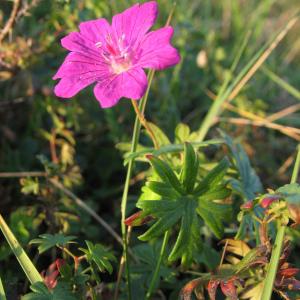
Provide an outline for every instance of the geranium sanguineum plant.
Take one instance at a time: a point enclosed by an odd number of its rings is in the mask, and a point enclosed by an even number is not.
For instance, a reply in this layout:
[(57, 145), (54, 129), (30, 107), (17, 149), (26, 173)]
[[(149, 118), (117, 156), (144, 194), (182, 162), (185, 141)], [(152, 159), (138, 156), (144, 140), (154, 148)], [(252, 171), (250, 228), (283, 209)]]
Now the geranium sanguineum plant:
[(172, 66), (178, 63), (180, 59), (178, 52), (170, 43), (173, 33), (173, 28), (169, 26), (153, 31), (149, 31), (156, 19), (158, 11), (157, 3), (153, 1), (142, 4), (137, 4), (121, 13), (113, 16), (111, 26), (105, 18), (83, 22), (79, 26), (79, 32), (72, 32), (61, 40), (62, 46), (71, 52), (67, 56), (53, 79), (60, 79), (54, 90), (56, 95), (63, 98), (70, 98), (89, 85), (96, 83), (93, 93), (103, 108), (111, 107), (117, 104), (122, 97), (133, 99), (140, 99), (145, 93), (147, 86), (147, 78), (143, 68), (159, 70)]
[[(61, 40), (62, 46), (71, 52), (67, 56), (53, 79), (60, 79), (54, 90), (56, 96), (63, 98), (70, 98), (89, 85), (94, 84), (94, 94), (102, 108), (108, 108), (117, 104), (122, 97), (130, 98), (140, 123), (136, 119), (133, 134), (131, 151), (135, 151), (139, 135), (140, 124), (146, 128), (156, 148), (159, 145), (151, 128), (147, 123), (135, 100), (141, 99), (147, 91), (148, 83), (144, 69), (161, 70), (177, 64), (181, 60), (178, 52), (171, 44), (171, 39), (173, 35), (173, 28), (168, 25), (155, 31), (149, 31), (155, 22), (158, 14), (158, 6), (156, 1), (150, 1), (143, 4), (136, 4), (123, 12), (113, 16), (111, 25), (105, 18), (83, 22), (79, 26), (79, 32), (72, 32)], [(125, 224), (125, 219), (129, 182), (132, 170), (132, 160), (128, 165), (127, 174), (122, 199), (121, 209), (122, 219), (121, 218), (124, 252), (124, 260), (126, 264), (126, 273), (128, 288), (128, 298), (131, 299), (130, 279), (127, 250), (127, 236)]]

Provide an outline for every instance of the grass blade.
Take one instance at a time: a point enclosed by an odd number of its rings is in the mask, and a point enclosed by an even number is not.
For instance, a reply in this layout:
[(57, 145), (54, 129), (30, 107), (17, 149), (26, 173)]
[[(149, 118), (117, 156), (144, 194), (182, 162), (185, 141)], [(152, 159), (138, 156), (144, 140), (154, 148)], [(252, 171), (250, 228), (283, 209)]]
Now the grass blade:
[(285, 90), (291, 95), (295, 97), (296, 99), (300, 101), (300, 91), (281, 78), (269, 69), (266, 67), (264, 67), (260, 70), (262, 70), (265, 75), (266, 75), (279, 86)]
[(0, 279), (0, 300), (6, 300), (6, 297), (4, 289), (1, 278)]
[(294, 16), (280, 31), (260, 48), (260, 49), (240, 72), (236, 77), (232, 84), (226, 89), (221, 88), (215, 101), (208, 112), (198, 132), (198, 141), (203, 141), (207, 133), (214, 121), (217, 116), (218, 116), (225, 101), (233, 99), (250, 79), (269, 56), (288, 32), (295, 24), (298, 19), (298, 16)]
[(17, 259), (22, 268), (31, 284), (38, 282), (42, 282), (43, 280), (41, 276), (29, 258), (24, 250), (21, 246), (12, 232), (6, 223), (1, 214), (0, 215), (0, 228), (8, 243), (10, 247)]

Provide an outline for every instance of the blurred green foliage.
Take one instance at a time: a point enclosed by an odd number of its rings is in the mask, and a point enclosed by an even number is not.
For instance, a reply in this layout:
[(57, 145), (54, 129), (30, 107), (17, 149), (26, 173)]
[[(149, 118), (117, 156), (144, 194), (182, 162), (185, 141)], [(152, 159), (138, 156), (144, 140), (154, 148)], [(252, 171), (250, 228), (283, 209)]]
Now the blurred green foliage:
[[(101, 110), (89, 87), (71, 100), (60, 100), (54, 96), (53, 89), (55, 82), (51, 79), (67, 53), (60, 45), (59, 40), (68, 33), (77, 30), (80, 21), (103, 17), (108, 18), (136, 1), (74, 0), (22, 0), (15, 22), (0, 46), (0, 172), (41, 171), (59, 177), (65, 186), (73, 190), (80, 196), (114, 228), (119, 229), (120, 201), (124, 179), (122, 154), (114, 145), (128, 142), (131, 135), (134, 113), (128, 101), (123, 99), (118, 106), (107, 110)], [(145, 116), (163, 129), (170, 140), (179, 141), (179, 136), (189, 136), (191, 130), (183, 125), (173, 132), (179, 122), (188, 123), (192, 131), (198, 129), (204, 116), (212, 102), (210, 95), (218, 91), (234, 59), (233, 54), (250, 30), (250, 39), (240, 64), (244, 65), (269, 35), (292, 15), (299, 4), (297, 0), (239, 0), (233, 1), (179, 0), (172, 21), (175, 31), (173, 42), (180, 52), (183, 61), (173, 69), (156, 73)], [(0, 211), (6, 216), (12, 229), (22, 244), (26, 245), (32, 239), (45, 232), (53, 234), (59, 231), (66, 235), (77, 235), (81, 247), (85, 247), (84, 238), (118, 247), (110, 236), (63, 193), (58, 191), (45, 180), (30, 177), (19, 181), (14, 178), (0, 178)], [(228, 122), (229, 117), (241, 117), (236, 113), (225, 110), (218, 124), (223, 130), (237, 137), (243, 145), (265, 186), (271, 187), (287, 183), (290, 177), (291, 165), (276, 173), (295, 149), (296, 141), (280, 132), (262, 127), (238, 125)], [(259, 71), (234, 100), (234, 105), (239, 109), (264, 117), (300, 101), (268, 77), (265, 72)], [(267, 68), (296, 88), (300, 86), (300, 51), (299, 24), (297, 24), (267, 61)], [(9, 290), (9, 299), (15, 299), (27, 289), (23, 274), (17, 274), (19, 268), (5, 243), (0, 243), (0, 274)], [(138, 183), (131, 189), (132, 209), (138, 196), (140, 180), (144, 178), (145, 166), (137, 164), (134, 183)], [(160, 13), (156, 27), (163, 26), (173, 5), (171, 0), (159, 0)], [(0, 28), (3, 28), (11, 13), (12, 1), (3, 0), (0, 4)], [(135, 248), (137, 257), (144, 251), (146, 255), (140, 263), (146, 273), (156, 247), (147, 249)], [(300, 112), (279, 119), (278, 124), (300, 127)], [(39, 270), (46, 269), (57, 253), (54, 251), (37, 262)], [(210, 158), (221, 159), (221, 152), (206, 150), (199, 157), (208, 164)], [(162, 276), (167, 278), (164, 284), (168, 287), (174, 280), (171, 269), (162, 269)], [(140, 144), (149, 145), (149, 138), (143, 134)], [(137, 267), (136, 272), (137, 282), (145, 280)], [(213, 129), (209, 137), (220, 137)], [(27, 246), (27, 251), (34, 256), (35, 250)]]

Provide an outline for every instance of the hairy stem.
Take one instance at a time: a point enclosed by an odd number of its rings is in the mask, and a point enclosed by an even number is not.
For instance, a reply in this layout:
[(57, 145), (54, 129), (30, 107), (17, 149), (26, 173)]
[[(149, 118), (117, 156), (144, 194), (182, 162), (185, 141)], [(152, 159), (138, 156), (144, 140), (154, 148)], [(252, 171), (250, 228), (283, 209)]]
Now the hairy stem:
[[(279, 224), (279, 226), (276, 237), (270, 261), (265, 280), (264, 285), (262, 296), (261, 300), (270, 300), (271, 298), (272, 293), (273, 289), (274, 281), (276, 277), (278, 265), (284, 240), (285, 228), (286, 226), (282, 224)], [(298, 151), (296, 160), (291, 179), (291, 183), (295, 183), (297, 179), (299, 171), (300, 165), (300, 146), (298, 146)]]
[(156, 139), (155, 135), (152, 130), (144, 116), (144, 114), (140, 111), (136, 101), (135, 100), (131, 100), (131, 102), (135, 111), (136, 114), (139, 119), (140, 122), (144, 127), (147, 131), (149, 135), (150, 136), (155, 148), (158, 149), (158, 143)]

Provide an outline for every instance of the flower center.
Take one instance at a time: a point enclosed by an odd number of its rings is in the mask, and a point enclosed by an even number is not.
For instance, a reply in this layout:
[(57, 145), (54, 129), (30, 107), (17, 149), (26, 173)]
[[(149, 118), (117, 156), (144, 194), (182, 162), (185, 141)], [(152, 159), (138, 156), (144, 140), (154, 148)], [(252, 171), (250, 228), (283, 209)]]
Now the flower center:
[(126, 42), (126, 37), (123, 33), (117, 40), (109, 34), (105, 38), (105, 43), (98, 42), (94, 45), (101, 50), (101, 54), (105, 61), (110, 65), (111, 69), (114, 74), (119, 74), (126, 71), (130, 69), (132, 65), (132, 60), (133, 54), (129, 46)]

